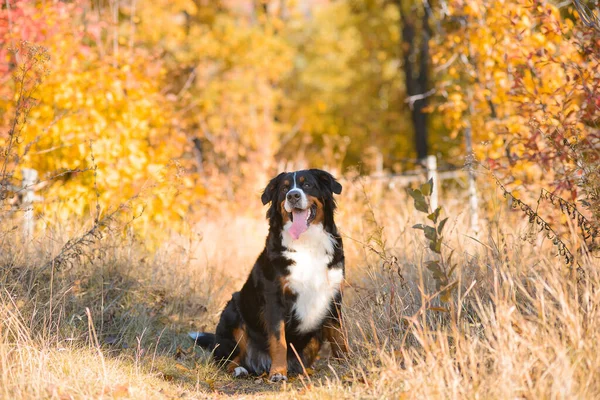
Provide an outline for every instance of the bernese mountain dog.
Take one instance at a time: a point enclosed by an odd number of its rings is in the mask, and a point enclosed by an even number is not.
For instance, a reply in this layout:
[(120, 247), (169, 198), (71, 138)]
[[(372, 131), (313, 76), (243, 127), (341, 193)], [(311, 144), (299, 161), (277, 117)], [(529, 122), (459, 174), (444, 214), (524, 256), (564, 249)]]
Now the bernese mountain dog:
[(263, 205), (270, 204), (267, 214), (269, 229), (265, 247), (255, 263), (247, 280), (240, 291), (233, 294), (222, 313), (215, 333), (190, 333), (200, 347), (212, 349), (214, 359), (235, 376), (268, 374), (271, 382), (287, 380), (288, 374), (298, 374), (313, 363), (325, 341), (331, 342), (333, 357), (342, 357), (347, 350), (347, 342), (342, 334), (341, 308), (342, 294), (341, 289), (345, 271), (342, 241), (334, 221), (335, 202), (333, 194), (341, 194), (342, 186), (330, 173), (316, 169), (280, 173), (269, 182), (261, 197)]

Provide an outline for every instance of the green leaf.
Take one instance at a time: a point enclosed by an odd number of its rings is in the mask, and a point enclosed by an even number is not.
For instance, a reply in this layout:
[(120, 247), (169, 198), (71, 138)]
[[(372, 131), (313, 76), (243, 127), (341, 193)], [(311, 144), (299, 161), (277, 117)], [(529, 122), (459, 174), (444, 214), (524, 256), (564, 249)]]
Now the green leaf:
[(419, 189), (415, 189), (409, 188), (408, 187), (407, 192), (413, 199), (416, 199), (418, 197), (423, 197), (422, 194)]
[(432, 272), (434, 279), (438, 282), (446, 277), (438, 262), (436, 261), (430, 261), (426, 263), (427, 270), (428, 269)]
[(428, 182), (421, 185), (420, 188), (422, 193), (426, 196), (430, 196), (432, 192), (433, 186), (433, 179), (431, 178)]
[(441, 250), (442, 238), (440, 237), (430, 243), (430, 249), (435, 252), (439, 254), (441, 254)]
[(438, 226), (438, 233), (440, 233), (441, 234), (444, 227), (448, 219), (448, 216), (447, 218), (443, 219)]
[(429, 226), (425, 226), (424, 229), (424, 233), (426, 238), (432, 241), (435, 241), (437, 237), (437, 233), (434, 227)]
[(441, 207), (439, 206), (438, 206), (435, 211), (427, 216), (427, 218), (431, 220), (435, 223), (437, 223), (437, 220), (441, 211)]
[(417, 229), (424, 230), (426, 226), (426, 225), (421, 224), (417, 224), (412, 227), (413, 229)]
[(450, 269), (448, 273), (449, 278), (450, 277), (456, 268), (457, 266), (457, 264), (456, 264), (454, 265), (450, 268)]
[(446, 261), (446, 265), (451, 265), (451, 260), (454, 253), (454, 249), (452, 249)]
[(414, 205), (417, 210), (421, 212), (428, 213), (429, 213), (429, 207), (423, 194), (419, 189), (414, 190), (409, 188), (407, 191), (410, 196), (414, 199)]

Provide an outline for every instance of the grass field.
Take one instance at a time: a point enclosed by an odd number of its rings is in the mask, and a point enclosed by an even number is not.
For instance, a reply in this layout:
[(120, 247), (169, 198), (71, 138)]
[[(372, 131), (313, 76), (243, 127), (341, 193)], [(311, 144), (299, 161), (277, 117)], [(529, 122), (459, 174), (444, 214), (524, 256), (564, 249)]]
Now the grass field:
[[(483, 190), (486, 208), (478, 238), (469, 233), (466, 200), (457, 192), (442, 201), (448, 220), (442, 252), (458, 265), (453, 276), (459, 283), (449, 303), (441, 303), (426, 263), (432, 256), (420, 231), (410, 227), (425, 220), (401, 190), (394, 189), (380, 199), (371, 188), (347, 182), (339, 202), (338, 225), (343, 232), (347, 261), (347, 284), (345, 288), (345, 330), (352, 350), (345, 362), (329, 361), (326, 350), (307, 377), (291, 379), (287, 384), (269, 384), (265, 378), (232, 379), (209, 362), (208, 354), (194, 348), (186, 333), (192, 330), (213, 331), (223, 303), (243, 282), (262, 246), (267, 228), (257, 195), (254, 210), (216, 212), (189, 227), (187, 234), (174, 234), (150, 251), (143, 238), (105, 230), (104, 238), (85, 245), (68, 263), (43, 268), (68, 239), (86, 230), (84, 226), (76, 230), (49, 228), (37, 232), (33, 242), (24, 246), (17, 231), (0, 236), (0, 397), (10, 399), (51, 398), (225, 398), (440, 398), (469, 399), (600, 398), (600, 278), (596, 257), (578, 257), (585, 279), (562, 263), (550, 241), (534, 234), (522, 213), (510, 210), (492, 185)], [(566, 220), (556, 218), (555, 223), (566, 228), (565, 241), (574, 249), (581, 244)]]

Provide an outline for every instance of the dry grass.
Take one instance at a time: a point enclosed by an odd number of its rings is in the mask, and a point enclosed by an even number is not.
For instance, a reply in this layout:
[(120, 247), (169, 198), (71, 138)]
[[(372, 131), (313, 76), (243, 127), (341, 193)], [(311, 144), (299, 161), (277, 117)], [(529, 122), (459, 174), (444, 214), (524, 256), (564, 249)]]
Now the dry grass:
[(430, 258), (420, 232), (409, 227), (423, 220), (403, 194), (388, 193), (383, 199), (364, 200), (364, 192), (373, 193), (370, 188), (347, 184), (340, 200), (339, 224), (345, 234), (348, 285), (345, 298), (346, 330), (353, 350), (348, 362), (331, 365), (324, 356), (309, 379), (296, 379), (285, 386), (268, 384), (261, 380), (232, 380), (207, 361), (207, 354), (192, 348), (186, 333), (190, 330), (213, 330), (220, 309), (232, 291), (240, 286), (263, 245), (266, 228), (261, 209), (238, 218), (214, 216), (195, 225), (189, 234), (172, 236), (157, 251), (147, 251), (139, 238), (110, 235), (70, 266), (39, 272), (39, 267), (58, 251), (64, 233), (46, 231), (38, 236), (27, 250), (11, 235), (3, 235), (0, 268), (0, 397), (14, 399), (37, 398), (212, 398), (225, 396), (323, 398), (600, 398), (600, 302), (598, 262), (594, 257), (579, 260), (588, 276), (582, 285), (554, 255), (551, 244), (539, 238), (531, 243), (524, 239), (530, 229), (519, 213), (509, 212), (491, 188), (485, 191), (491, 205), (485, 232), (476, 239), (469, 237), (463, 198), (444, 200), (449, 217), (445, 251), (453, 249), (460, 285), (448, 313), (437, 310), (441, 305), (434, 294), (434, 284), (423, 263)]

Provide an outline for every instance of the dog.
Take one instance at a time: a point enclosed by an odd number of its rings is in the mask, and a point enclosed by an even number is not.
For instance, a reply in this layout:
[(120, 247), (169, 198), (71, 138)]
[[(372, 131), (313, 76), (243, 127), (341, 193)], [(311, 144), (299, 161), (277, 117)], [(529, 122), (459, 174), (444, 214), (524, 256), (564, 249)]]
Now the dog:
[(198, 345), (212, 350), (214, 359), (235, 376), (268, 374), (270, 382), (286, 381), (288, 374), (299, 374), (313, 363), (325, 341), (331, 342), (333, 357), (342, 358), (347, 351), (347, 343), (342, 334), (341, 306), (342, 300), (342, 286), (345, 274), (345, 262), (342, 241), (334, 221), (336, 203), (333, 196), (341, 194), (342, 186), (329, 172), (315, 169), (292, 172), (283, 172), (269, 182), (261, 196), (262, 206), (270, 204), (266, 215), (269, 222), (269, 230), (264, 249), (255, 263), (247, 280), (239, 292), (235, 292), (223, 310), (215, 333), (190, 333)]

